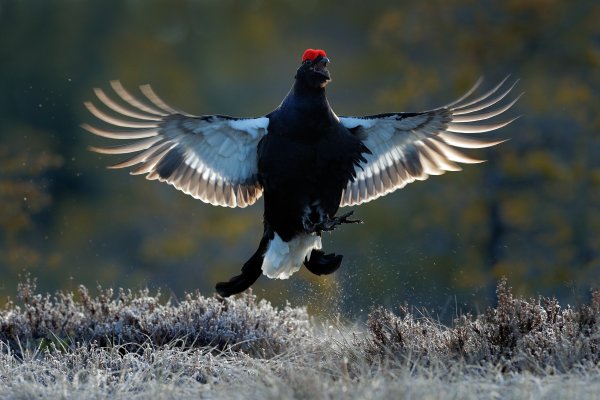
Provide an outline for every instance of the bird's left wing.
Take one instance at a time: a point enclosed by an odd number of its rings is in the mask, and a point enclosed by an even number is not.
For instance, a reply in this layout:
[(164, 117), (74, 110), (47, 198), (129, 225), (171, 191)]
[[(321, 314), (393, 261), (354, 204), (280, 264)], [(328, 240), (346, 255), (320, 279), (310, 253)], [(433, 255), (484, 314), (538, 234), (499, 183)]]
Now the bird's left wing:
[(518, 100), (519, 96), (503, 105), (494, 107), (508, 95), (516, 83), (502, 91), (506, 79), (493, 89), (481, 96), (471, 100), (467, 100), (479, 86), (480, 81), (465, 95), (449, 105), (429, 111), (414, 113), (391, 113), (360, 117), (340, 117), (340, 122), (362, 141), (371, 153), (364, 155), (367, 163), (362, 163), (355, 168), (356, 177), (349, 181), (342, 195), (341, 206), (352, 206), (370, 201), (401, 188), (416, 180), (425, 180), (430, 175), (439, 175), (447, 171), (458, 171), (462, 169), (456, 163), (478, 163), (483, 161), (465, 155), (455, 148), (481, 148), (493, 146), (504, 141), (485, 138), (475, 135), (504, 127), (515, 119), (490, 124), (470, 123), (485, 120), (498, 116), (510, 108)]
[(99, 100), (117, 116), (106, 113), (90, 102), (84, 103), (89, 111), (113, 129), (101, 129), (87, 124), (81, 125), (91, 133), (113, 139), (130, 139), (126, 144), (109, 147), (91, 147), (92, 151), (105, 154), (133, 154), (127, 159), (109, 168), (137, 167), (130, 174), (145, 174), (147, 179), (164, 181), (185, 193), (210, 204), (231, 207), (245, 207), (254, 203), (262, 194), (262, 188), (258, 181), (257, 152), (258, 141), (267, 133), (269, 121), (268, 117), (252, 118), (236, 118), (220, 115), (192, 116), (169, 107), (146, 85), (139, 87), (146, 99), (141, 101), (126, 91), (118, 81), (112, 81), (111, 86), (121, 101), (117, 102), (109, 97), (100, 89), (94, 89)]

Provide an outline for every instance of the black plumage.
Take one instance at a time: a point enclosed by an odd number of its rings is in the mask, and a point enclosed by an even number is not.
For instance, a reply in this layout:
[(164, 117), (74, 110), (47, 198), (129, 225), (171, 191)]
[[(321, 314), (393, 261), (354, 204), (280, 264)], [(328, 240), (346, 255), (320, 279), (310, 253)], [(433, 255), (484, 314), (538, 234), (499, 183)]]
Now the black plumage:
[[(297, 72), (294, 85), (279, 107), (268, 115), (269, 121), (268, 134), (263, 137), (258, 147), (258, 178), (264, 192), (264, 223), (266, 232), (273, 230), (287, 243), (299, 234), (321, 234), (322, 224), (332, 220), (339, 209), (342, 191), (353, 176), (355, 167), (365, 160), (361, 153), (370, 152), (358, 138), (342, 125), (329, 105), (325, 93), (325, 84), (330, 78), (315, 71), (314, 66), (329, 61), (321, 56), (313, 62), (304, 62)], [(226, 296), (248, 288), (260, 275), (262, 259), (256, 259), (252, 266), (247, 264), (240, 275), (231, 279), (231, 284), (221, 283), (216, 287), (219, 293)], [(310, 254), (310, 271), (320, 275), (333, 272), (341, 265), (341, 257), (314, 249)], [(246, 288), (239, 284), (243, 279)]]
[(513, 120), (488, 125), (472, 124), (501, 114), (510, 108), (518, 98), (498, 107), (514, 86), (498, 93), (507, 79), (480, 97), (470, 98), (477, 86), (460, 99), (446, 106), (420, 113), (387, 113), (363, 117), (338, 117), (330, 107), (325, 92), (330, 76), (327, 67), (329, 60), (323, 51), (309, 49), (304, 54), (292, 88), (279, 106), (263, 118), (236, 118), (223, 115), (192, 116), (173, 109), (165, 103), (147, 85), (140, 88), (148, 102), (139, 100), (124, 89), (119, 82), (110, 82), (122, 102), (116, 102), (99, 89), (95, 91), (100, 101), (119, 116), (107, 114), (91, 103), (85, 103), (92, 114), (110, 125), (128, 129), (115, 131), (84, 125), (91, 133), (110, 138), (135, 140), (122, 146), (94, 147), (94, 151), (109, 154), (135, 154), (112, 168), (136, 167), (132, 173), (167, 182), (183, 192), (210, 204), (232, 207), (246, 207), (264, 195), (264, 232), (257, 251), (243, 266), (241, 274), (217, 285), (216, 290), (225, 297), (248, 289), (263, 273), (272, 278), (286, 279), (303, 265), (311, 272), (318, 275), (331, 274), (340, 267), (343, 256), (322, 252), (320, 236), (323, 231), (331, 231), (341, 224), (360, 222), (350, 219), (352, 211), (336, 217), (339, 207), (362, 204), (403, 187), (413, 181), (461, 169), (456, 163), (481, 163), (455, 149), (488, 147), (503, 142), (474, 135), (503, 127)]

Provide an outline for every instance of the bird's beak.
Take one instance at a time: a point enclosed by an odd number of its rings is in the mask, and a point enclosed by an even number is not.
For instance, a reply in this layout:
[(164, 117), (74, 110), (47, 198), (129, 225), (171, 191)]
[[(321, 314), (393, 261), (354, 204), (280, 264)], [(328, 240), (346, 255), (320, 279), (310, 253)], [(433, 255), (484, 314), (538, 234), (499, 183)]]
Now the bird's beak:
[(331, 79), (329, 71), (327, 69), (327, 65), (330, 61), (327, 57), (323, 57), (319, 59), (315, 65), (314, 70), (318, 73), (324, 76), (329, 80)]

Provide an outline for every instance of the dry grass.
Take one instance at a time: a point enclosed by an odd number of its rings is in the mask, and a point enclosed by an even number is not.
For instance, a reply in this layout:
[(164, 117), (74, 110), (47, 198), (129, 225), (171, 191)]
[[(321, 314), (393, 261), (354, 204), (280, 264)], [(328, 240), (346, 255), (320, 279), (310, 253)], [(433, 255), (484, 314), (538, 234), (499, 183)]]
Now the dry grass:
[(501, 280), (497, 288), (498, 307), (487, 310), (484, 314), (475, 317), (464, 315), (455, 320), (452, 327), (446, 327), (429, 318), (417, 318), (404, 307), (399, 317), (387, 310), (379, 309), (370, 314), (368, 322), (371, 337), (365, 341), (369, 360), (396, 359), (410, 356), (427, 361), (433, 359), (444, 364), (460, 362), (471, 365), (498, 365), (503, 372), (509, 371), (552, 372), (566, 372), (582, 366), (593, 367), (600, 361), (600, 291), (593, 292), (591, 303), (582, 305), (576, 309), (570, 307), (562, 308), (555, 299), (538, 297), (527, 300), (514, 297), (505, 280)]
[(0, 398), (174, 398), (309, 398), (354, 399), (371, 398), (594, 398), (600, 389), (600, 371), (598, 355), (598, 335), (599, 295), (594, 293), (592, 302), (577, 309), (561, 308), (555, 300), (539, 298), (527, 300), (515, 298), (504, 281), (498, 287), (498, 306), (477, 317), (462, 316), (449, 328), (427, 318), (417, 318), (405, 308), (399, 317), (386, 310), (376, 310), (370, 315), (367, 328), (340, 326), (321, 326), (310, 320), (305, 310), (287, 307), (279, 311), (251, 294), (228, 300), (190, 295), (180, 302), (159, 302), (159, 294), (102, 291), (94, 298), (82, 287), (77, 295), (67, 293), (45, 296), (35, 293), (35, 285), (30, 280), (20, 286), (20, 305), (10, 304), (0, 312)]
[(139, 346), (149, 344), (156, 347), (176, 344), (181, 347), (213, 347), (218, 350), (233, 349), (255, 356), (269, 357), (285, 351), (290, 343), (312, 334), (308, 316), (305, 309), (288, 307), (278, 311), (264, 300), (258, 301), (254, 295), (246, 294), (234, 299), (225, 299), (214, 297), (204, 297), (199, 294), (187, 294), (182, 301), (161, 303), (161, 292), (151, 295), (147, 289), (135, 293), (121, 289), (115, 294), (112, 289), (99, 289), (100, 295), (91, 298), (87, 288), (80, 286), (76, 297), (73, 293), (58, 292), (53, 296), (35, 293), (35, 281), (28, 278), (18, 286), (18, 298), (22, 304), (9, 303), (0, 315), (0, 340), (19, 355), (24, 349), (31, 350), (52, 345), (62, 350), (87, 344), (103, 347), (119, 346), (122, 351), (136, 351)]

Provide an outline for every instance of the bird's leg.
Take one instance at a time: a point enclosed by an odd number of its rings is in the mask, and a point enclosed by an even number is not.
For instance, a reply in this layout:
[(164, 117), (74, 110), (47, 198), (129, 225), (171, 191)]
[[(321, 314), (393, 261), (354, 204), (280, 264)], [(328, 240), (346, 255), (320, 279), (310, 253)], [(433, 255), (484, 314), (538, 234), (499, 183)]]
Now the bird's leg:
[(362, 225), (363, 221), (359, 219), (347, 219), (354, 214), (354, 212), (353, 210), (349, 212), (338, 217), (334, 217), (334, 219), (338, 221), (338, 224), (351, 224), (358, 223)]
[(343, 257), (342, 255), (337, 255), (334, 253), (330, 254), (326, 254), (322, 251), (318, 249), (313, 249), (311, 253), (309, 258), (305, 259), (304, 264), (307, 269), (314, 274), (319, 275), (327, 275), (332, 273), (336, 271), (341, 265)]
[(311, 233), (317, 232), (317, 226), (318, 224), (313, 221), (309, 218), (305, 216), (302, 220), (302, 224), (305, 232), (309, 234), (313, 234)]
[(313, 202), (310, 206), (306, 206), (304, 212), (302, 222), (305, 233), (311, 234), (316, 232), (319, 233), (318, 225), (328, 218), (327, 214), (324, 212), (320, 206), (320, 202), (318, 200)]
[(319, 233), (323, 231), (332, 231), (339, 225), (344, 224), (363, 223), (363, 221), (358, 219), (349, 219), (349, 217), (353, 215), (355, 211), (351, 211), (347, 213), (340, 216), (325, 219), (315, 225), (315, 231)]
[(269, 243), (273, 236), (271, 231), (266, 229), (258, 248), (251, 258), (243, 265), (241, 274), (233, 277), (227, 282), (219, 282), (216, 286), (216, 291), (223, 297), (227, 297), (244, 291), (247, 289), (259, 278), (262, 273), (262, 265), (265, 253)]
[(302, 220), (302, 223), (304, 231), (309, 234), (315, 233), (320, 234), (324, 231), (333, 231), (338, 226), (343, 224), (358, 223), (362, 223), (363, 221), (356, 219), (357, 220), (348, 218), (353, 215), (355, 211), (351, 211), (339, 216), (330, 217), (328, 213), (323, 210), (320, 206), (319, 201), (315, 201), (311, 205), (306, 207)]

